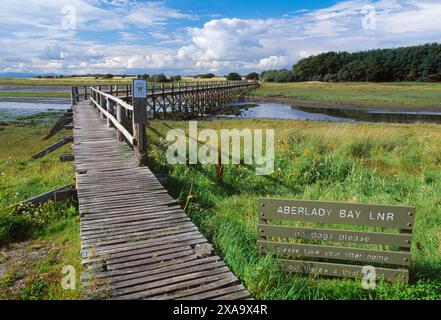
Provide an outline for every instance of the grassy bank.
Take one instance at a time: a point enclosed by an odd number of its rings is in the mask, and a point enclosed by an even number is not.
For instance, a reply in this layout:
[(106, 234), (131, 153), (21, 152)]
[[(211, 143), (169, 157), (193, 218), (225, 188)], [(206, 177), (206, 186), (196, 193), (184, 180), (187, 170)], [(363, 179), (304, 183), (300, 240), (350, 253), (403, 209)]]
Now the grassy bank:
[[(256, 176), (253, 166), (225, 166), (224, 183), (217, 182), (214, 166), (203, 166), (169, 165), (164, 156), (167, 144), (164, 138), (167, 131), (175, 127), (188, 128), (187, 122), (152, 122), (148, 132), (151, 143), (149, 147), (150, 165), (154, 171), (169, 175), (168, 189), (184, 204), (188, 202), (187, 212), (256, 299), (441, 299), (441, 175), (439, 169), (441, 162), (441, 132), (437, 125), (351, 124), (319, 123), (315, 122), (254, 120), (224, 121), (199, 122), (199, 128), (276, 128), (276, 147), (275, 172), (269, 176)], [(260, 196), (386, 204), (408, 204), (417, 206), (417, 213), (412, 254), (411, 280), (409, 285), (380, 283), (375, 291), (364, 291), (359, 281), (298, 276), (285, 273), (271, 257), (258, 257), (256, 247), (257, 213), (257, 200)]]
[(304, 82), (302, 83), (289, 83), (285, 84), (265, 83), (258, 89), (253, 91), (253, 95), (260, 97), (289, 98), (295, 100), (311, 100), (320, 103), (331, 104), (349, 104), (357, 106), (382, 108), (387, 107), (393, 108), (422, 109), (434, 109), (441, 110), (441, 83), (336, 83)]
[(58, 158), (59, 152), (68, 152), (68, 146), (44, 158), (37, 160), (30, 160), (31, 155), (60, 139), (66, 132), (61, 133), (47, 141), (41, 141), (53, 124), (58, 115), (50, 113), (21, 118), (8, 125), (0, 125), (0, 291), (0, 299), (77, 299), (81, 297), (81, 290), (64, 290), (61, 286), (62, 268), (66, 265), (73, 265), (77, 271), (77, 280), (81, 272), (79, 228), (79, 216), (74, 203), (49, 203), (37, 208), (33, 207), (24, 207), (17, 211), (10, 207), (28, 198), (73, 182), (74, 173), (72, 164), (59, 162)]

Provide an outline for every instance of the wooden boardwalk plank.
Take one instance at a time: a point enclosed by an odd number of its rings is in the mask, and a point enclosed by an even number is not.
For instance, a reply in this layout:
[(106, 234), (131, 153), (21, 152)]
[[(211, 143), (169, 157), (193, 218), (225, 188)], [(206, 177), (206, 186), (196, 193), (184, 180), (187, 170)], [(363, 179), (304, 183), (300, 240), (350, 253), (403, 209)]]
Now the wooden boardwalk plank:
[(243, 299), (251, 298), (249, 294), (218, 256), (198, 257), (195, 251), (195, 246), (209, 243), (168, 193), (155, 176), (147, 167), (138, 167), (132, 150), (125, 143), (117, 142), (115, 130), (107, 127), (105, 122), (88, 102), (84, 101), (74, 106), (74, 142), (75, 166), (77, 170), (77, 184), (81, 222), (82, 255), (84, 270), (82, 277), (84, 286), (94, 297), (97, 280), (103, 289), (110, 287), (107, 298), (122, 299), (213, 299), (221, 297)]

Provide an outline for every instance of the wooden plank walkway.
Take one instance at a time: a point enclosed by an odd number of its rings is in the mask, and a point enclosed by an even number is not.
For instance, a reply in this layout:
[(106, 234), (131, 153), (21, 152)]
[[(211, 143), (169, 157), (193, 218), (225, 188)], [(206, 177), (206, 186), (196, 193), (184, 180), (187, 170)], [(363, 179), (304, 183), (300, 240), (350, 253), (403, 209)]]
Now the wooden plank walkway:
[(115, 130), (106, 126), (105, 120), (101, 120), (97, 112), (89, 105), (89, 101), (84, 101), (74, 106), (74, 147), (81, 226), (82, 256), (84, 269), (82, 277), (85, 288), (91, 298), (132, 299), (223, 299), (227, 300), (240, 299), (249, 299), (250, 295), (225, 264), (216, 256), (197, 257), (195, 246), (205, 246), (209, 243), (147, 167), (137, 167), (132, 150), (124, 143), (117, 142), (115, 138)]

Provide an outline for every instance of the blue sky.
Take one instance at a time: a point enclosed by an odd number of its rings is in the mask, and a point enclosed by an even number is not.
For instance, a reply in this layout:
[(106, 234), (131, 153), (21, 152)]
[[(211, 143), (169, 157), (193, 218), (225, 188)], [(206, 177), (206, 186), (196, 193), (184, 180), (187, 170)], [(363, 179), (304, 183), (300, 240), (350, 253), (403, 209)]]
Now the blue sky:
[(301, 58), (327, 51), (355, 51), (376, 48), (387, 48), (422, 44), (430, 42), (441, 42), (441, 0), (366, 0), (268, 1), (160, 0), (14, 0), (0, 2), (0, 73), (50, 73), (73, 74), (98, 73), (158, 73), (191, 75), (196, 73), (211, 72), (221, 75), (231, 71), (244, 73), (279, 68), (289, 68)]
[(240, 1), (236, 0), (227, 0), (223, 1), (219, 0), (208, 0), (204, 1), (192, 0), (184, 0), (182, 1), (167, 1), (166, 3), (174, 7), (182, 9), (184, 11), (192, 11), (202, 15), (210, 15), (214, 13), (223, 17), (233, 17), (246, 19), (277, 18), (287, 14), (301, 10), (313, 10), (328, 7), (339, 2), (340, 1), (322, 0), (311, 1), (293, 0), (276, 1), (260, 0), (253, 1), (245, 0)]

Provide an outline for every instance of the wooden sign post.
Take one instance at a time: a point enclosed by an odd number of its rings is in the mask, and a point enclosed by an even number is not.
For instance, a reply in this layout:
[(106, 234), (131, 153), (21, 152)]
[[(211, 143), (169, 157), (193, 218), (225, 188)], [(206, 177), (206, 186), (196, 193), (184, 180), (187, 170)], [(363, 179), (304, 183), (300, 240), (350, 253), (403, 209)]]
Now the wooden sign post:
[(133, 101), (133, 111), (132, 120), (133, 126), (134, 148), (135, 154), (138, 160), (138, 163), (140, 166), (145, 164), (147, 152), (147, 139), (146, 135), (147, 115), (147, 84), (145, 80), (134, 80), (132, 88), (133, 88), (133, 93), (132, 97)]
[[(314, 274), (339, 277), (362, 278), (363, 267), (374, 267), (377, 278), (382, 278), (387, 281), (408, 281), (411, 256), (410, 252), (415, 215), (415, 207), (358, 204), (314, 201), (303, 201), (283, 199), (259, 199), (258, 247), (260, 252), (271, 252), (276, 254), (282, 266), (293, 272)], [(357, 226), (357, 230), (340, 229), (338, 225), (348, 225)], [(306, 226), (291, 226), (285, 225), (290, 221), (309, 224)], [(310, 228), (311, 224), (320, 224), (318, 228)], [(375, 232), (365, 229), (370, 227), (375, 228)], [(379, 228), (387, 230), (377, 232)], [(391, 233), (394, 228), (397, 233)], [(284, 225), (279, 224), (284, 221)]]

